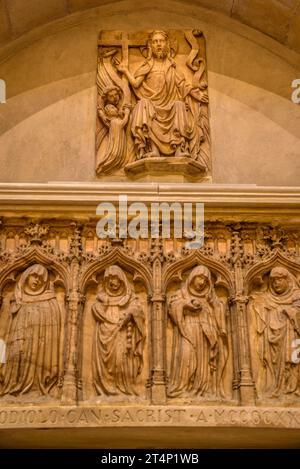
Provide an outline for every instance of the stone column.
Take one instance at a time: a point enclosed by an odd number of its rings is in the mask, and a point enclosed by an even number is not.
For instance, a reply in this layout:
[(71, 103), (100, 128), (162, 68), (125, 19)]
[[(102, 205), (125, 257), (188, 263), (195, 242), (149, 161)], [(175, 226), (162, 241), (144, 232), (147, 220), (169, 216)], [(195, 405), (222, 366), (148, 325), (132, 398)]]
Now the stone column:
[(152, 404), (159, 405), (166, 403), (166, 382), (165, 359), (165, 346), (166, 342), (165, 337), (166, 333), (165, 314), (165, 297), (162, 292), (162, 245), (161, 240), (155, 239), (153, 242), (152, 255), (151, 262), (152, 260), (154, 290), (152, 298), (151, 325), (151, 339), (152, 349), (151, 372), (150, 387), (151, 385), (151, 400)]
[(234, 307), (234, 313), (236, 316), (236, 322), (238, 339), (239, 361), (238, 359), (239, 369), (239, 381), (238, 385), (240, 393), (241, 405), (255, 405), (255, 387), (252, 375), (250, 356), (250, 350), (247, 319), (247, 307), (248, 297), (237, 294), (232, 300)]
[[(65, 367), (62, 402), (67, 405), (77, 404), (77, 379), (78, 375), (77, 366), (77, 336), (78, 338), (77, 329), (77, 325), (79, 322), (80, 295), (73, 281), (73, 287), (67, 298), (67, 312), (66, 329), (65, 352)], [(79, 267), (77, 260), (73, 259), (71, 264), (72, 278), (78, 277)]]
[(247, 321), (247, 307), (248, 297), (244, 295), (244, 283), (242, 263), (244, 253), (240, 235), (238, 231), (233, 231), (232, 236), (232, 244), (231, 248), (232, 260), (232, 264), (234, 269), (235, 285), (235, 296), (230, 300), (234, 307), (233, 313), (235, 317), (233, 323), (236, 328), (232, 331), (237, 333), (237, 345), (238, 359), (234, 362), (238, 367), (238, 382), (233, 383), (238, 386), (240, 397), (240, 401), (242, 405), (255, 405), (255, 387), (252, 375), (250, 356), (249, 331)]
[(76, 224), (70, 246), (70, 274), (71, 278), (70, 291), (67, 300), (67, 310), (66, 331), (64, 365), (65, 363), (64, 381), (63, 388), (62, 403), (68, 405), (73, 405), (77, 403), (78, 397), (78, 387), (79, 383), (78, 379), (79, 375), (78, 370), (78, 326), (80, 325), (81, 315), (82, 298), (79, 289), (79, 277), (82, 248), (81, 237), (81, 230)]
[(230, 315), (231, 331), (233, 331), (232, 343), (233, 351), (233, 378), (232, 382), (233, 396), (234, 399), (239, 400), (239, 388), (240, 376), (239, 372), (240, 368), (240, 360), (239, 343), (237, 334), (234, 332), (238, 330), (237, 313), (236, 309), (235, 298), (231, 297), (229, 300), (230, 308)]

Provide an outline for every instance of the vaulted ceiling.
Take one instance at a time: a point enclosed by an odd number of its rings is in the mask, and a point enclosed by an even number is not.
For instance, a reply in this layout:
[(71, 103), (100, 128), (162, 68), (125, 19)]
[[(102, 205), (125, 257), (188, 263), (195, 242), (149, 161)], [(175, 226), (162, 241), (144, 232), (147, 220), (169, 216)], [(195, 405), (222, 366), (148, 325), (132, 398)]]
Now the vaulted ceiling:
[[(220, 12), (271, 37), (295, 51), (300, 52), (300, 0), (177, 0), (177, 2), (200, 6)], [(118, 0), (0, 0), (0, 46), (13, 40), (25, 33), (37, 27), (57, 19), (69, 16), (77, 12), (112, 3), (123, 3)], [(151, 3), (154, 7), (164, 2), (153, 0)]]

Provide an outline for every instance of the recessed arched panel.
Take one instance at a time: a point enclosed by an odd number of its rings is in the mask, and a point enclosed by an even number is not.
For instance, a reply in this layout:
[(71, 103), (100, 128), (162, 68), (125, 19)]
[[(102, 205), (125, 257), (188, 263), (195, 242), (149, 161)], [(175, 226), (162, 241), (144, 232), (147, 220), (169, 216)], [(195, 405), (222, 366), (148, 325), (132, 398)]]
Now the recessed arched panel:
[(167, 394), (170, 401), (180, 404), (189, 399), (193, 402), (217, 402), (221, 400), (226, 403), (233, 402), (232, 384), (233, 376), (233, 340), (235, 340), (230, 313), (229, 297), (232, 293), (233, 285), (230, 272), (219, 263), (205, 257), (198, 252), (183, 260), (176, 262), (166, 269), (165, 273), (167, 324), (166, 338), (167, 344), (167, 371), (168, 377)]
[(80, 329), (80, 344), (82, 392), (81, 398), (86, 402), (95, 403), (116, 403), (147, 402), (149, 395), (147, 385), (149, 376), (151, 339), (150, 335), (151, 307), (149, 301), (152, 283), (150, 274), (145, 267), (124, 254), (120, 249), (116, 248), (102, 259), (91, 264), (83, 275), (81, 286), (85, 299), (82, 325)]
[(66, 269), (51, 259), (38, 248), (29, 248), (27, 253), (3, 269), (0, 274), (0, 283), (2, 303), (0, 313), (0, 338), (5, 345), (5, 352), (0, 365), (1, 380), (0, 391), (0, 399), (3, 405), (34, 404), (49, 405), (49, 402), (61, 402), (64, 373), (64, 352), (66, 337), (65, 325), (67, 320), (67, 313), (66, 304), (68, 288), (68, 275)]
[(300, 385), (299, 380), (300, 366), (299, 362), (300, 326), (300, 265), (288, 258), (278, 250), (264, 262), (259, 263), (249, 270), (246, 275), (246, 286), (248, 290), (249, 300), (247, 308), (247, 315), (249, 331), (251, 360), (254, 380), (257, 394), (257, 402), (263, 405), (278, 405), (278, 401), (283, 405), (300, 405)]

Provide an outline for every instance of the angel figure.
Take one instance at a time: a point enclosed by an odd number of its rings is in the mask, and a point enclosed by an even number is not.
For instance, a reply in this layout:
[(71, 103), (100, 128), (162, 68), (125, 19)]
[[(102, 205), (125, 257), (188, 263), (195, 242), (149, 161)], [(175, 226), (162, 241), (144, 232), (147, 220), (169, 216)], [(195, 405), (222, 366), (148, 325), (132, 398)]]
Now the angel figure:
[(125, 84), (115, 72), (111, 64), (102, 63), (99, 69), (97, 80), (98, 94), (99, 96), (97, 109), (99, 118), (96, 142), (97, 155), (96, 160), (96, 174), (108, 172), (123, 167), (126, 156), (126, 128), (129, 118), (131, 106), (129, 97), (130, 93)]

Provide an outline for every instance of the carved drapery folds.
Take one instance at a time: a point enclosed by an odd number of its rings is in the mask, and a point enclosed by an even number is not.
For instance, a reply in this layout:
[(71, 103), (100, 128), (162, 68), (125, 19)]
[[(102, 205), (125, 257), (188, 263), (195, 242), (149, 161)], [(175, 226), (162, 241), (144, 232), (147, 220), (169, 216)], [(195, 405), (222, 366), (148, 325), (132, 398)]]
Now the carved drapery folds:
[(93, 379), (95, 388), (98, 395), (104, 394), (114, 395), (120, 392), (129, 395), (137, 395), (136, 384), (137, 378), (141, 373), (143, 365), (144, 343), (146, 338), (145, 313), (130, 284), (123, 270), (116, 265), (107, 268), (104, 274), (103, 284), (92, 307), (92, 313), (96, 322), (92, 356), (93, 366)]
[(0, 235), (0, 286), (2, 302), (0, 313), (0, 338), (6, 345), (5, 361), (0, 366), (0, 401), (9, 404), (57, 401), (70, 406), (78, 402), (105, 403), (148, 402), (159, 405), (203, 403), (289, 405), (300, 404), (300, 371), (298, 347), (300, 338), (300, 244), (299, 231), (250, 223), (231, 225), (207, 222), (204, 246), (196, 250), (185, 249), (185, 240), (176, 239), (125, 239), (117, 242), (97, 239), (94, 222), (79, 224), (61, 220), (46, 224), (29, 223), (23, 220), (3, 220)]
[(224, 380), (229, 351), (228, 345), (227, 306), (218, 299), (212, 282), (210, 270), (203, 266), (197, 266), (190, 273), (182, 287), (170, 298), (168, 308), (169, 315), (173, 326), (173, 335), (168, 386), (168, 397), (175, 397), (180, 396), (187, 397), (195, 397), (225, 398)]
[(6, 363), (1, 365), (0, 396), (11, 395), (16, 396), (34, 392), (38, 395), (48, 395), (57, 393), (57, 388), (62, 385), (62, 375), (61, 326), (61, 314), (53, 286), (49, 281), (49, 275), (47, 269), (40, 264), (34, 264), (23, 272), (16, 285), (10, 307), (7, 333), (6, 338)]
[(287, 268), (278, 266), (271, 269), (264, 277), (260, 286), (251, 292), (249, 304), (249, 314), (252, 342), (252, 356), (254, 373), (258, 397), (262, 400), (293, 400), (300, 397), (300, 365), (293, 360), (296, 341), (300, 339), (300, 290), (299, 283), (295, 277)]
[[(83, 322), (83, 329), (81, 333), (82, 352), (83, 356), (82, 371), (83, 381), (90, 383), (83, 391), (83, 398), (99, 401), (112, 402), (144, 400), (148, 394), (147, 383), (149, 372), (149, 309), (148, 298), (151, 288), (151, 273), (147, 268), (128, 255), (130, 250), (119, 246), (107, 249), (102, 246), (99, 261), (91, 259), (84, 267), (81, 279), (81, 287), (86, 300), (84, 305)], [(88, 370), (84, 364), (87, 355), (91, 364)], [(91, 337), (86, 338), (86, 334)]]
[(100, 175), (124, 170), (130, 176), (135, 176), (144, 171), (179, 173), (199, 178), (210, 173), (210, 139), (209, 134), (207, 78), (204, 40), (201, 31), (155, 31), (135, 32), (101, 31), (99, 41), (99, 55), (97, 79), (98, 100), (97, 105), (96, 164), (96, 173)]

